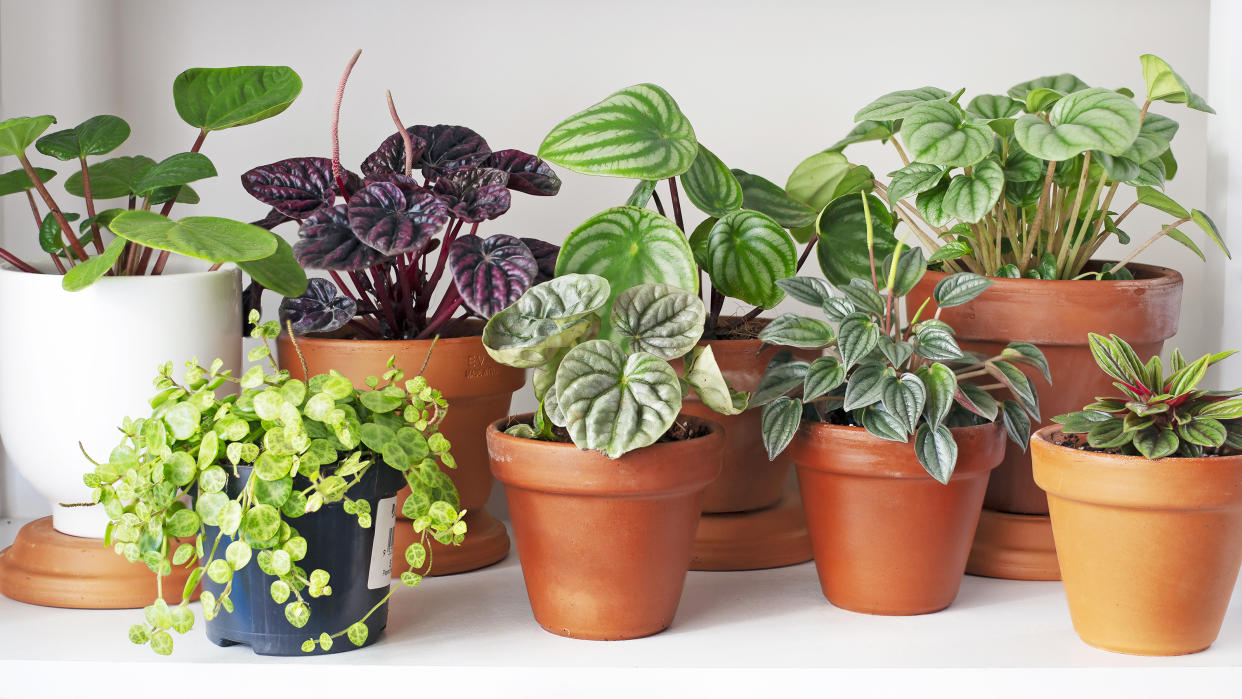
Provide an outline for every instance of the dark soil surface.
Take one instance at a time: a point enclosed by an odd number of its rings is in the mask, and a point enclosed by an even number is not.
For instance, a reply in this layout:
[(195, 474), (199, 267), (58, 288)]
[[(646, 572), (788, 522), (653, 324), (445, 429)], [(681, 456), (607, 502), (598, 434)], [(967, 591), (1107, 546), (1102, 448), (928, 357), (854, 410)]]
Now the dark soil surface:
[[(1086, 434), (1059, 433), (1053, 437), (1053, 443), (1060, 446), (1083, 451), (1106, 454), (1121, 455), (1140, 455), (1138, 454), (1128, 454), (1118, 448), (1103, 449), (1092, 447), (1088, 442)], [(1205, 449), (1201, 457), (1186, 457), (1176, 454), (1163, 458), (1206, 458), (1237, 455), (1239, 452), (1224, 446), (1217, 448)]]

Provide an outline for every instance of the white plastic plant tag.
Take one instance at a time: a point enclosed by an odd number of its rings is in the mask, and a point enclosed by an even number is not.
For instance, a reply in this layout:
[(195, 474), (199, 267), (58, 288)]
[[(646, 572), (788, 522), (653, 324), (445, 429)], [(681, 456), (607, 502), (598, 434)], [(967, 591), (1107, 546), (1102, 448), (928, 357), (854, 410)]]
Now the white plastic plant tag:
[(391, 583), (394, 541), (397, 496), (377, 501), (373, 519), (374, 534), (368, 583), (369, 589), (387, 588)]

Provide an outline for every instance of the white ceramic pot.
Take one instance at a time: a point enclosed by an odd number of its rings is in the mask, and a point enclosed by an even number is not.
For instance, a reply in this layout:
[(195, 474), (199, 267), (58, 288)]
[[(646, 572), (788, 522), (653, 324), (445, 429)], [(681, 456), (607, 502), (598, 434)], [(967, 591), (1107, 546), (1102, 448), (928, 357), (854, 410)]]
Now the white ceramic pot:
[(118, 429), (124, 416), (144, 417), (150, 414), (149, 404), (158, 365), (171, 360), (178, 377), (187, 359), (197, 357), (205, 366), (217, 357), (236, 373), (241, 363), (241, 277), (237, 270), (155, 276), (105, 277), (89, 288), (72, 294), (61, 289), (61, 275), (0, 271), (0, 443), (6, 464), (15, 468), (52, 504), (54, 529), (69, 535), (102, 538), (108, 520), (101, 507), (62, 507), (58, 504), (89, 502), (90, 492), (81, 479), (92, 467), (79, 449), (79, 441), (93, 459), (103, 462), (122, 439)]

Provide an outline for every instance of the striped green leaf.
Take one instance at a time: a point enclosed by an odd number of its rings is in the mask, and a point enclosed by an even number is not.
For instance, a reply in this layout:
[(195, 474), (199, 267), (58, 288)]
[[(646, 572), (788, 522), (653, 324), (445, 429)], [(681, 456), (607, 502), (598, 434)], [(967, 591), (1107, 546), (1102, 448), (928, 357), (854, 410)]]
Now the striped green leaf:
[(543, 367), (553, 362), (562, 350), (584, 340), (593, 338), (599, 329), (599, 312), (606, 308), (610, 295), (609, 284), (601, 276), (566, 274), (532, 287), (514, 304), (489, 319), (482, 332), (482, 342), (489, 355), (500, 363), (521, 368)]
[(630, 351), (644, 351), (666, 360), (683, 356), (692, 349), (702, 335), (706, 312), (704, 305), (697, 295), (665, 284), (642, 284), (623, 291), (617, 297), (611, 313), (612, 326), (617, 335), (627, 340)]
[(691, 167), (699, 151), (693, 128), (674, 100), (663, 88), (648, 82), (617, 91), (602, 101), (562, 121), (543, 139), (538, 155), (543, 159), (581, 173), (649, 180), (658, 180), (682, 174)]
[(816, 217), (816, 210), (793, 198), (779, 186), (762, 177), (737, 169), (731, 170), (743, 190), (743, 206), (747, 209), (758, 211), (767, 215), (786, 228), (801, 228), (812, 224)]
[(945, 212), (966, 223), (977, 223), (998, 201), (1003, 190), (1005, 179), (1001, 166), (994, 159), (986, 159), (973, 168), (971, 174), (960, 174), (953, 177), (944, 195), (943, 206)]
[(958, 454), (958, 447), (949, 429), (941, 425), (932, 427), (925, 423), (919, 426), (915, 436), (915, 449), (917, 458), (928, 474), (943, 484), (947, 484), (954, 471)]
[(817, 211), (821, 210), (834, 198), (838, 185), (852, 168), (848, 161), (840, 152), (820, 152), (807, 158), (797, 165), (787, 180), (786, 191), (790, 196)]
[(938, 184), (945, 173), (946, 169), (938, 166), (922, 163), (912, 163), (904, 167), (888, 174), (890, 181), (888, 192), (888, 202), (895, 207), (898, 201), (906, 197), (919, 194), (934, 187)]
[(720, 217), (742, 208), (743, 196), (742, 189), (733, 174), (723, 162), (703, 145), (698, 144), (698, 154), (689, 170), (682, 174), (681, 180), (687, 196), (696, 207), (711, 216)]
[(705, 269), (717, 290), (726, 295), (765, 308), (771, 308), (781, 301), (785, 294), (776, 284), (776, 280), (790, 277), (796, 272), (796, 249), (788, 233), (773, 219), (757, 211), (739, 210), (724, 216), (711, 229), (706, 239)]
[[(816, 252), (822, 272), (829, 282), (839, 288), (848, 284), (853, 279), (870, 279), (871, 272), (867, 241), (867, 227), (862, 195), (849, 195), (834, 200), (819, 216), (819, 241)], [(867, 207), (872, 220), (875, 259), (882, 260), (894, 250), (896, 243), (893, 233), (893, 219), (891, 213), (877, 197), (867, 194)]]
[(810, 348), (819, 348), (828, 344), (835, 337), (830, 324), (818, 319), (799, 316), (795, 314), (786, 313), (773, 320), (759, 332), (758, 339), (766, 343), (791, 347)]
[(917, 104), (903, 120), (900, 134), (914, 160), (918, 162), (949, 167), (974, 165), (991, 152), (995, 136), (987, 125), (975, 120), (968, 120), (960, 107), (945, 101), (931, 101)]
[(902, 119), (908, 116), (913, 108), (928, 101), (942, 100), (950, 96), (949, 92), (939, 88), (928, 86), (915, 89), (895, 91), (882, 96), (878, 98), (857, 112), (854, 118), (855, 122), (869, 120), (891, 120)]
[(802, 404), (799, 399), (788, 397), (781, 397), (764, 406), (761, 415), (761, 428), (764, 446), (770, 461), (784, 451), (796, 434), (801, 422)]
[(1142, 118), (1139, 109), (1128, 97), (1104, 88), (1089, 88), (1069, 94), (1056, 103), (1049, 112), (1048, 122), (1031, 114), (1021, 117), (1015, 124), (1015, 137), (1022, 148), (1032, 155), (1045, 160), (1066, 161), (1088, 150), (1099, 150), (1112, 155), (1120, 155), (1127, 151), (1138, 135)]

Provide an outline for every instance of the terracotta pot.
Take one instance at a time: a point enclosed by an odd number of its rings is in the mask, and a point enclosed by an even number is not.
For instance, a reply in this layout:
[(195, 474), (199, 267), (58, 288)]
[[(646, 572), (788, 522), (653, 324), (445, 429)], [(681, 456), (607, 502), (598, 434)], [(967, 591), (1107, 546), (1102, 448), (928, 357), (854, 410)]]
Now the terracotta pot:
[[(1054, 415), (1080, 409), (1096, 396), (1112, 391), (1111, 380), (1099, 371), (1087, 345), (1087, 333), (1117, 334), (1131, 344), (1140, 357), (1160, 354), (1164, 341), (1177, 332), (1182, 290), (1182, 276), (1175, 270), (1133, 263), (1127, 266), (1136, 277), (1134, 281), (1057, 281), (993, 278), (994, 285), (968, 304), (942, 310), (941, 318), (955, 329), (962, 348), (992, 355), (998, 353), (1011, 341), (1025, 341), (1039, 346), (1048, 360), (1054, 385), (1050, 387), (1037, 370), (1018, 365), (1031, 379), (1040, 397), (1041, 427)], [(991, 476), (984, 504), (989, 509), (1018, 514), (1047, 514), (1047, 499), (1031, 477), (1030, 456), (1017, 445), (1009, 443), (1003, 463)], [(908, 296), (907, 313), (913, 313), (945, 274), (930, 271)], [(930, 317), (937, 309), (932, 301), (922, 317)]]
[[(487, 465), (487, 450), (483, 435), (487, 425), (508, 415), (512, 394), (525, 383), (525, 371), (498, 364), (488, 356), (478, 336), (439, 338), (428, 360), (431, 340), (365, 340), (300, 337), (297, 341), (311, 376), (335, 369), (361, 387), (366, 377), (383, 374), (389, 357), (396, 355), (396, 365), (412, 378), (426, 362), (422, 372), (431, 386), (441, 391), (449, 403), (449, 410), (440, 430), (449, 440), (457, 468), (448, 472), (458, 489), (462, 508), (467, 509), (468, 534), (460, 548), (433, 543), (433, 574), (440, 575), (467, 571), (495, 563), (506, 556), (509, 545), (504, 526), (484, 509), (491, 492), (492, 478)], [(302, 366), (287, 336), (278, 340), (278, 363), (295, 377), (304, 377)], [(397, 550), (404, 550), (404, 537), (413, 537), (408, 527), (398, 526)], [(468, 330), (480, 330), (481, 324), (466, 325)], [(399, 496), (402, 503), (409, 492), (407, 487)]]
[(1074, 628), (1085, 642), (1108, 650), (1139, 655), (1174, 655), (1198, 652), (1211, 645), (1219, 633), (1242, 562), (1242, 456), (1150, 459), (1081, 450), (1060, 445), (1061, 431), (1055, 426), (1042, 429), (1031, 438), (1035, 480), (1047, 491), (1057, 551)]
[(722, 427), (710, 421), (689, 418), (709, 428), (709, 434), (694, 439), (656, 444), (611, 460), (597, 452), (580, 450), (572, 444), (546, 442), (509, 436), (501, 431), (507, 419), (488, 426), (487, 439), (492, 471), (504, 485), (521, 566), (535, 619), (545, 630), (562, 636), (595, 640), (631, 639), (655, 634), (671, 625), (684, 585), (705, 488), (719, 474), (724, 441)]
[(795, 463), (822, 592), (833, 605), (857, 612), (888, 615), (911, 615), (938, 611), (950, 605), (957, 595), (978, 518), (988, 476), (1001, 460), (1004, 450), (1004, 433), (1000, 423), (951, 429), (960, 450), (955, 472), (946, 486), (929, 477), (916, 458), (913, 444), (888, 441), (868, 434), (863, 428), (804, 422), (787, 451)]

